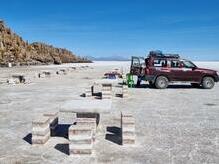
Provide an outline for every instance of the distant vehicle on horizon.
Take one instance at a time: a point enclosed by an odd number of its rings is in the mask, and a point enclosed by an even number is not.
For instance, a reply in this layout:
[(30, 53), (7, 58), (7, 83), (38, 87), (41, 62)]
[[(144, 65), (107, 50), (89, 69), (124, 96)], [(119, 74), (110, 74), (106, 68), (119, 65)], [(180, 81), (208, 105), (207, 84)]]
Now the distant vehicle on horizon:
[(219, 81), (219, 73), (214, 70), (201, 68), (197, 67), (194, 63), (190, 61), (185, 59), (181, 59), (178, 54), (164, 54), (160, 51), (151, 51), (147, 58), (142, 57), (138, 57), (132, 56), (131, 63), (130, 74), (139, 76), (138, 77), (137, 87), (141, 82), (142, 79), (148, 81), (151, 87), (155, 87), (159, 89), (163, 89), (167, 88), (170, 83), (174, 83), (179, 82), (189, 83), (195, 87), (201, 87), (205, 89), (211, 89), (214, 87), (215, 83)]

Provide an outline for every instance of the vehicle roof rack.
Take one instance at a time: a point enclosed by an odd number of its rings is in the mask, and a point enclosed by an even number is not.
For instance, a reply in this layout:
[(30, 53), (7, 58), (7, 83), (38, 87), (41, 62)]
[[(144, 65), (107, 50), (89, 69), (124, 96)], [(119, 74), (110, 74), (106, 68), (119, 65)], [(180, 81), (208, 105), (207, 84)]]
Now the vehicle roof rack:
[(178, 54), (163, 54), (162, 51), (158, 50), (156, 51), (150, 51), (148, 57), (152, 57), (163, 58), (178, 58), (176, 59), (180, 58), (180, 55)]

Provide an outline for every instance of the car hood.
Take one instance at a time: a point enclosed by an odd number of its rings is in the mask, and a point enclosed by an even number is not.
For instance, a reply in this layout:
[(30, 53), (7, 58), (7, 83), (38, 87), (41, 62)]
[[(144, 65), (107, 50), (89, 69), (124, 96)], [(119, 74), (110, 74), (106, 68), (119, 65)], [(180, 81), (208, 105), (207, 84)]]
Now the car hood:
[(216, 73), (217, 71), (209, 69), (203, 68), (196, 68), (196, 71), (205, 72), (212, 73)]

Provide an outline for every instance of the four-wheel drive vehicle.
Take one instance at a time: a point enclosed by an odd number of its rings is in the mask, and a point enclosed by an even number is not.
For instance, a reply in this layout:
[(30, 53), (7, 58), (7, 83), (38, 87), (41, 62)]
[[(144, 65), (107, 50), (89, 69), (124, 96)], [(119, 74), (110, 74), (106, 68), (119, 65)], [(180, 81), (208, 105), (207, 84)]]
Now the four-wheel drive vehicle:
[(179, 55), (169, 54), (164, 54), (160, 51), (151, 51), (148, 56), (147, 58), (137, 57), (132, 57), (130, 74), (134, 75), (138, 75), (138, 79), (149, 81), (150, 86), (155, 86), (156, 88), (163, 89), (167, 87), (168, 87), (169, 83), (179, 82), (190, 83), (194, 86), (201, 86), (206, 89), (210, 89), (214, 87), (215, 83), (219, 81), (219, 73), (216, 71), (208, 69), (199, 68), (189, 60), (181, 59)]

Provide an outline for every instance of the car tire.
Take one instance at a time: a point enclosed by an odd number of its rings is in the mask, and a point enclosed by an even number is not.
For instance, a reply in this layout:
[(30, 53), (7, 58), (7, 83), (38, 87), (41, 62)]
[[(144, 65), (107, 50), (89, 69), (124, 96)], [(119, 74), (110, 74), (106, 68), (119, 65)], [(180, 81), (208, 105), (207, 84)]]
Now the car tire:
[(191, 83), (191, 86), (195, 88), (199, 88), (200, 86), (200, 84), (196, 83)]
[(205, 89), (212, 89), (214, 87), (215, 83), (214, 79), (211, 77), (204, 77), (202, 81), (202, 87)]
[(163, 89), (167, 88), (169, 83), (168, 79), (164, 76), (161, 76), (157, 77), (157, 78), (155, 82), (155, 85), (157, 89)]

